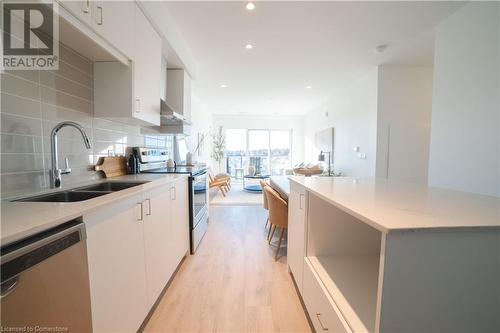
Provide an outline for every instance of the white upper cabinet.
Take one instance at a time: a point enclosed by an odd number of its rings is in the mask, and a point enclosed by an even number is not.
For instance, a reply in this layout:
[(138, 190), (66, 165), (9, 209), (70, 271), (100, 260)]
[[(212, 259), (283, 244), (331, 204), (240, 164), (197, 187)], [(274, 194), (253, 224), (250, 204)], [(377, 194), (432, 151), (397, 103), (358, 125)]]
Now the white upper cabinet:
[(135, 11), (135, 81), (134, 79), (136, 99), (135, 98), (136, 107), (135, 112), (137, 117), (152, 124), (160, 125), (160, 96), (159, 92), (160, 88), (161, 64), (161, 39), (143, 13), (140, 8), (136, 6)]
[(74, 16), (84, 23), (90, 26), (92, 21), (91, 16), (91, 0), (78, 1), (64, 0), (59, 0), (59, 3), (69, 12)]
[(191, 79), (189, 75), (185, 70), (181, 69), (167, 69), (167, 98), (166, 102), (174, 111), (184, 116), (185, 119), (189, 120), (191, 115)]
[(86, 0), (82, 1), (60, 0), (59, 2), (66, 10), (80, 21), (89, 27), (102, 38), (111, 44), (114, 48), (125, 56), (130, 60), (133, 60), (134, 54), (134, 40), (135, 2), (131, 1), (96, 1)]
[(134, 39), (135, 5), (134, 1), (91, 1), (91, 25), (94, 30), (132, 60), (134, 56)]
[(161, 39), (138, 6), (134, 4), (135, 26), (133, 35), (134, 41), (134, 54), (132, 63), (128, 67), (116, 62), (94, 62), (94, 100), (95, 116), (100, 117), (113, 118), (125, 122), (144, 125), (160, 125), (160, 97), (161, 55)]

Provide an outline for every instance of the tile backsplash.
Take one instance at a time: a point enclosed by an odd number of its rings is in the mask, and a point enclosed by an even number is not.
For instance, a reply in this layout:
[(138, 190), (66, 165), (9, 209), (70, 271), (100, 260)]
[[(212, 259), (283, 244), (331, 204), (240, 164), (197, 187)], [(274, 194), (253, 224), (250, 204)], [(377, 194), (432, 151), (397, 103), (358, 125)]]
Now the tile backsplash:
[(171, 148), (171, 137), (142, 135), (139, 127), (99, 118), (93, 117), (93, 69), (92, 62), (61, 44), (60, 51), (60, 65), (58, 71), (7, 71), (1, 74), (1, 130), (0, 134), (1, 152), (1, 161), (0, 176), (2, 197), (32, 193), (49, 188), (49, 172), (51, 168), (50, 149), (50, 132), (57, 123), (68, 120), (75, 121), (83, 126), (92, 143), (92, 150), (86, 150), (80, 134), (75, 128), (65, 127), (58, 133), (60, 166), (64, 167), (64, 159), (68, 158), (72, 173), (63, 176), (63, 185), (99, 178), (101, 176), (92, 170), (92, 165), (96, 163), (99, 157), (111, 155), (125, 155), (130, 152), (127, 148), (135, 146), (162, 147)]

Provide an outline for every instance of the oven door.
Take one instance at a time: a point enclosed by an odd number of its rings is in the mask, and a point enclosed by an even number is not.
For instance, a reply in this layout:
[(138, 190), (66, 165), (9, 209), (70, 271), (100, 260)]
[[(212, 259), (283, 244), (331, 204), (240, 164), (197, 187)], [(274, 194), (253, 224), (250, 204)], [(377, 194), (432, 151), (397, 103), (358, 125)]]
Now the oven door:
[(193, 210), (193, 229), (194, 229), (207, 210), (208, 200), (208, 191), (207, 172), (193, 176), (192, 180)]

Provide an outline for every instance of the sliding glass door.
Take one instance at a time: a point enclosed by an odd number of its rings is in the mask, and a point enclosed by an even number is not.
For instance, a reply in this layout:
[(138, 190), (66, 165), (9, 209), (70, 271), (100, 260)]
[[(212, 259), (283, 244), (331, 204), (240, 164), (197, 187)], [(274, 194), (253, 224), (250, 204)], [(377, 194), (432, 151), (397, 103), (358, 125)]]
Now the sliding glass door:
[(254, 166), (257, 174), (284, 175), (287, 169), (291, 169), (291, 130), (250, 129), (226, 129), (226, 143), (227, 171), (234, 177), (239, 178), (248, 173), (248, 168), (250, 165)]
[(238, 178), (242, 178), (245, 173), (246, 160), (247, 152), (247, 134), (246, 129), (226, 129), (226, 149), (225, 153), (227, 158), (227, 172), (233, 177)]
[(252, 165), (254, 166), (257, 174), (269, 174), (269, 130), (248, 130), (248, 146), (249, 166)]

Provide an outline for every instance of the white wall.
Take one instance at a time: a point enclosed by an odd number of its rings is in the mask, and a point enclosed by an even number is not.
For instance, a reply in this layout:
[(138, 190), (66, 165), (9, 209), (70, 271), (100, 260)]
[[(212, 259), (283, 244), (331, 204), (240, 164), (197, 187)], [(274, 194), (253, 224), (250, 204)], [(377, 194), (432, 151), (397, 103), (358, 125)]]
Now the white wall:
[(437, 27), (436, 34), (433, 91), (433, 99), (429, 175), (429, 185), (489, 195), (500, 196), (500, 130), (499, 63), (500, 55), (499, 36), (500, 32), (499, 3), (471, 3), (456, 12)]
[[(191, 120), (192, 124), (190, 137), (188, 138), (189, 144), (189, 150), (193, 153), (193, 157), (196, 161), (201, 162), (210, 163), (211, 147), (212, 139), (210, 135), (212, 127), (212, 114), (206, 110), (200, 100), (193, 93), (191, 104)], [(203, 148), (200, 155), (195, 151), (198, 145), (198, 138), (199, 134), (204, 134), (205, 136)]]
[[(363, 76), (349, 85), (345, 90), (323, 106), (307, 114), (304, 118), (305, 148), (305, 160), (310, 162), (317, 161), (318, 152), (314, 145), (314, 134), (318, 131), (331, 127), (335, 128), (334, 157), (333, 165), (335, 172), (341, 172), (347, 176), (375, 176), (377, 117), (377, 89), (378, 69), (374, 68)], [(358, 159), (358, 154), (352, 150), (356, 146), (360, 146), (360, 152), (366, 154), (366, 159)]]
[(428, 170), (432, 100), (432, 85), (433, 69), (429, 67), (387, 66), (379, 66), (378, 88), (377, 137), (377, 150), (376, 173), (377, 177), (422, 183), (427, 184)]
[(302, 117), (298, 116), (290, 116), (278, 115), (274, 116), (250, 115), (213, 115), (213, 128), (216, 129), (221, 125), (225, 129), (236, 129), (240, 128), (255, 129), (265, 129), (288, 130), (292, 130), (292, 165), (299, 163), (303, 161), (303, 147), (304, 138)]

